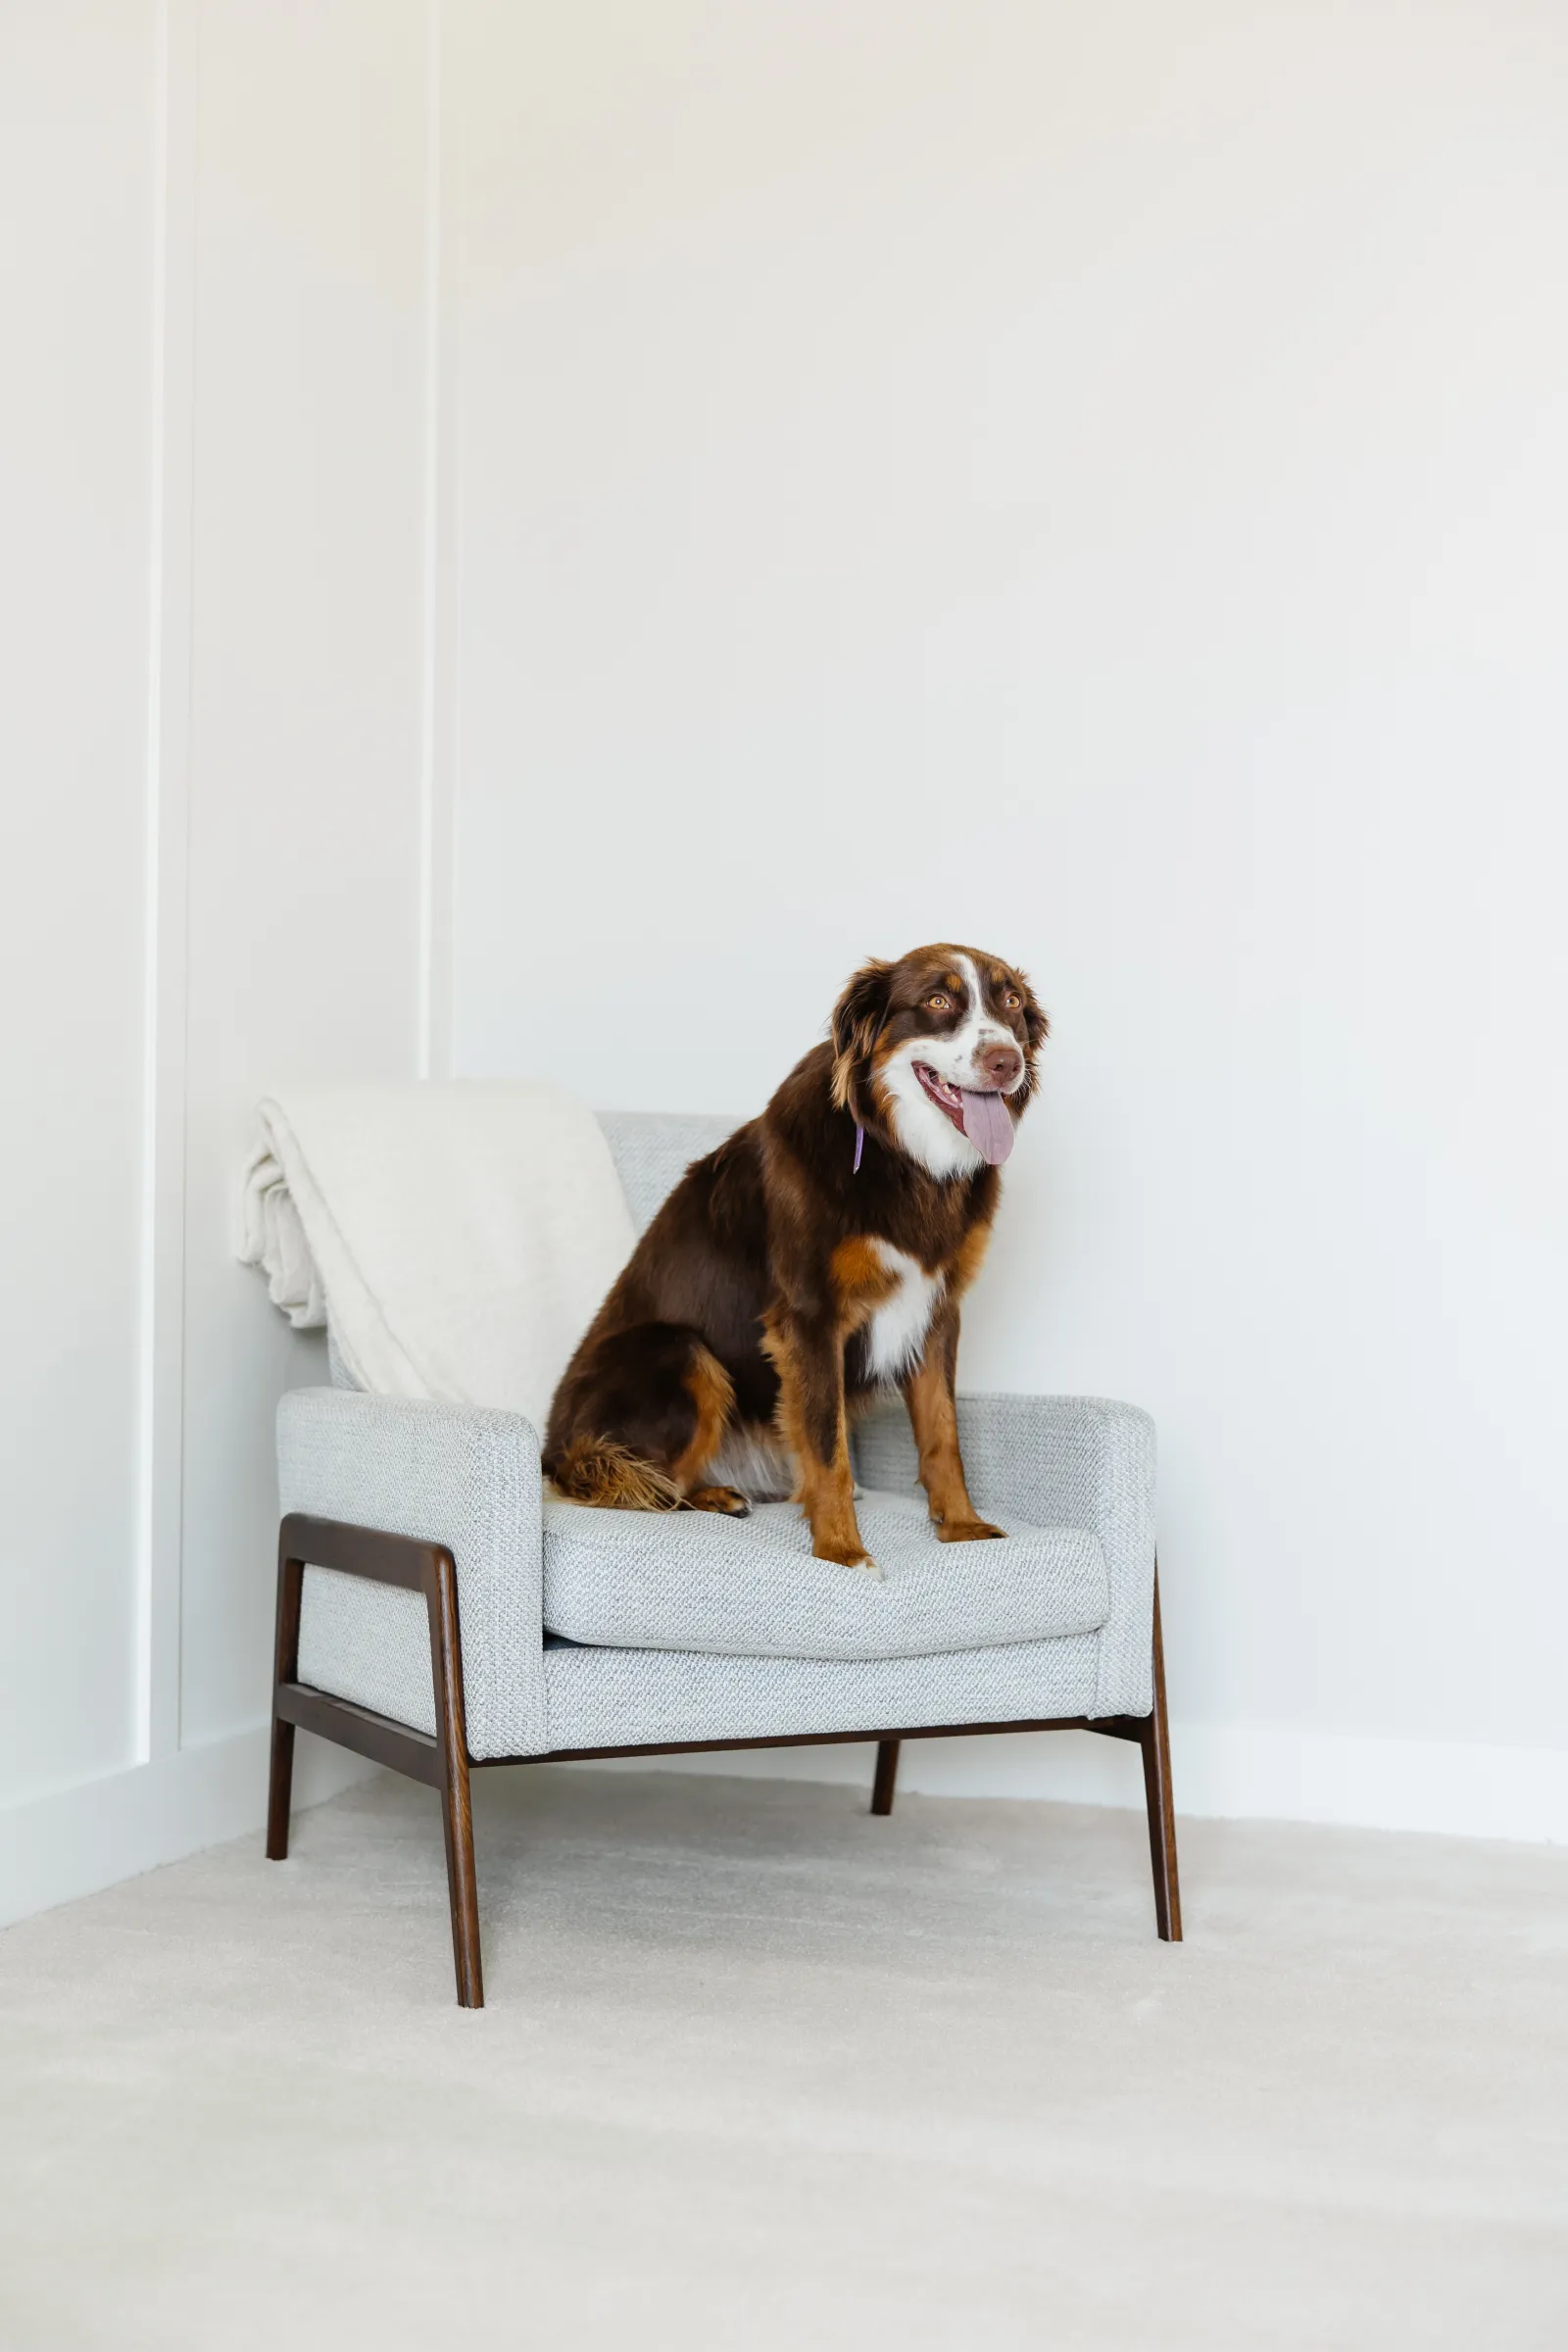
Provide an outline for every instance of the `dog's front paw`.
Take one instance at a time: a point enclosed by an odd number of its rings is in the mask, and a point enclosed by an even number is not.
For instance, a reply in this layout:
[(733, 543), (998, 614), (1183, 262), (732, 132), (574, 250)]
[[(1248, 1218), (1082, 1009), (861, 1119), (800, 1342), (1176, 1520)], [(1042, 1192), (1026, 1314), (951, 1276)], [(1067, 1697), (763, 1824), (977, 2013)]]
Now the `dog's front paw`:
[(936, 1524), (936, 1533), (940, 1542), (951, 1543), (1005, 1538), (1006, 1530), (978, 1519), (969, 1519)]
[(813, 1544), (814, 1556), (863, 1573), (878, 1581), (882, 1581), (882, 1572), (872, 1557), (861, 1550), (838, 1546), (823, 1542)]

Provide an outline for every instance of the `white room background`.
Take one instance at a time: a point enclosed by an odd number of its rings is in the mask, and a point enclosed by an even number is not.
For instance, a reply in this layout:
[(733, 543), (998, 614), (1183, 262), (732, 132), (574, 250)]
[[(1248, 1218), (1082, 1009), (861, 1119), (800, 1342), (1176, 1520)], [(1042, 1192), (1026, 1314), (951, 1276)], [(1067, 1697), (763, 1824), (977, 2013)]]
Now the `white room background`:
[[(1196, 1808), (1568, 1837), (1564, 1414), (1563, 814), (1568, 177), (1562, 14), (1544, 6), (1024, 5), (1024, 0), (52, 0), (0, 19), (7, 270), (6, 801), (11, 846), (10, 1319), (1, 1858), (19, 1908), (258, 1820), (271, 1598), (270, 1404), (320, 1367), (230, 1256), (233, 1189), (257, 1094), (304, 1077), (540, 1073), (606, 1104), (752, 1111), (819, 1028), (853, 962), (937, 935), (980, 941), (1031, 970), (1056, 1031), (965, 1337), (967, 1385), (1112, 1393), (1147, 1404), (1160, 1425), (1162, 1568), (1179, 1801)], [(913, 1785), (1135, 1797), (1121, 1752), (1064, 1740), (914, 1750)]]
[[(0, 1767), (0, 1915), (16, 1913), (261, 1820), (276, 1514), (270, 1423), (280, 1388), (325, 1374), (321, 1347), (292, 1334), (233, 1253), (235, 1189), (262, 1091), (305, 1079), (415, 1076), (440, 996), (433, 938), (445, 921), (441, 551), (427, 370), (434, 182), (431, 24), (421, 0), (281, 6), (271, 0), (17, 0), (0, 12), (0, 249), (4, 249), (6, 359), (0, 377), (6, 691), (0, 712), (10, 912), (4, 935), (9, 1146), (0, 1163), (7, 1233)], [(311, 1742), (316, 1788), (358, 1767)]]

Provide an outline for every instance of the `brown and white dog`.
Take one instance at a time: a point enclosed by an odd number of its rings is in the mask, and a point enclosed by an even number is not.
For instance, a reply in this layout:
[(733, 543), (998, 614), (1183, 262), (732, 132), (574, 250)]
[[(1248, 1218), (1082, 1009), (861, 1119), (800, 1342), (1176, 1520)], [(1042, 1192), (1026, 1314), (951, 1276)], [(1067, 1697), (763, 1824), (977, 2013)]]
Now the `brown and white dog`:
[(722, 1479), (744, 1477), (755, 1492), (793, 1492), (809, 1521), (815, 1555), (874, 1573), (856, 1523), (849, 1419), (884, 1389), (901, 1387), (910, 1414), (932, 1521), (944, 1542), (998, 1537), (970, 1504), (957, 1442), (955, 1391), (960, 1299), (984, 1257), (1016, 1120), (1037, 1086), (1037, 1056), (1049, 1026), (1024, 975), (996, 956), (942, 943), (857, 971), (834, 1008), (829, 1039), (803, 1057), (759, 1116), (691, 1167), (653, 1220), (569, 1363), (552, 1403), (543, 1467), (563, 1495), (584, 1502), (655, 1509), (689, 1507), (745, 1515), (747, 1496)]

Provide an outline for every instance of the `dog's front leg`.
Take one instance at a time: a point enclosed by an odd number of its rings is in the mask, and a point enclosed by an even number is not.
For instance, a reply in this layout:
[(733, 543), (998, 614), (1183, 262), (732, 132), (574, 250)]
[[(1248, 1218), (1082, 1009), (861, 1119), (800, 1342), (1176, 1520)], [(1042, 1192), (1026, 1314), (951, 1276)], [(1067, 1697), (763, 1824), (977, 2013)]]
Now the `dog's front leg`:
[(815, 1556), (879, 1575), (862, 1543), (856, 1516), (845, 1399), (843, 1335), (835, 1315), (779, 1307), (767, 1319), (764, 1345), (780, 1379), (779, 1421), (783, 1438), (795, 1454), (800, 1471), (796, 1495), (810, 1525)]
[(956, 1405), (956, 1374), (958, 1328), (957, 1306), (950, 1305), (932, 1321), (921, 1359), (902, 1384), (918, 1451), (918, 1474), (927, 1494), (931, 1519), (942, 1542), (958, 1542), (1004, 1537), (1005, 1531), (978, 1518), (968, 1494), (958, 1440)]

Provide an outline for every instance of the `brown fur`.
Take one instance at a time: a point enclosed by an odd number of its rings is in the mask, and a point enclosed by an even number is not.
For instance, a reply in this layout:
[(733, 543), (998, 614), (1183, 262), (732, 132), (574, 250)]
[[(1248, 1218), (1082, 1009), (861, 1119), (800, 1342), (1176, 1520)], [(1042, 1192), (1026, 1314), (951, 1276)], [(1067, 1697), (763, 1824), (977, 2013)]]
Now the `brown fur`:
[(734, 1385), (727, 1372), (707, 1347), (699, 1347), (683, 1382), (696, 1409), (693, 1436), (671, 1468), (674, 1482), (686, 1494), (717, 1451), (734, 1408)]
[(978, 1273), (987, 1253), (992, 1236), (992, 1223), (989, 1218), (974, 1225), (959, 1245), (948, 1269), (947, 1298), (956, 1303), (969, 1288)]
[(836, 1246), (830, 1261), (830, 1276), (839, 1310), (838, 1321), (845, 1335), (862, 1325), (882, 1302), (899, 1287), (896, 1275), (889, 1270), (872, 1238), (857, 1236)]
[[(963, 1479), (954, 1400), (960, 1299), (984, 1257), (1001, 1186), (994, 1167), (937, 1179), (900, 1148), (879, 1074), (903, 1042), (949, 1031), (961, 1016), (958, 955), (972, 956), (993, 1021), (1011, 1032), (1024, 1060), (1024, 1081), (1007, 1100), (1015, 1119), (1033, 1094), (1047, 1023), (1022, 974), (995, 957), (942, 944), (858, 970), (835, 1006), (829, 1042), (806, 1054), (760, 1116), (691, 1167), (657, 1214), (584, 1338), (555, 1396), (546, 1438), (545, 1468), (562, 1492), (625, 1507), (737, 1509), (745, 1499), (705, 1478), (728, 1430), (779, 1436), (797, 1457), (798, 1490), (819, 1556), (864, 1564), (854, 1509), (848, 1432), (852, 1416), (876, 1396), (865, 1327), (897, 1286), (878, 1246), (886, 1243), (943, 1281), (921, 1359), (903, 1378), (934, 1521), (947, 1541), (996, 1534), (974, 1514)], [(854, 1170), (857, 1123), (864, 1130), (863, 1164)], [(953, 1000), (945, 1012), (928, 1003), (938, 993)]]
[(969, 1498), (959, 1446), (952, 1370), (946, 1359), (945, 1333), (932, 1333), (924, 1355), (903, 1385), (917, 1448), (920, 1480), (927, 1492), (931, 1518), (942, 1542), (964, 1541), (999, 1535), (1001, 1531), (979, 1518)]
[(749, 1516), (751, 1507), (745, 1496), (732, 1487), (705, 1485), (694, 1488), (687, 1496), (685, 1507), (732, 1516)]
[(595, 1506), (659, 1511), (680, 1509), (684, 1497), (678, 1483), (612, 1439), (578, 1436), (568, 1442), (556, 1458), (551, 1481), (566, 1498)]
[(800, 1502), (812, 1530), (814, 1555), (854, 1567), (866, 1561), (854, 1512), (854, 1477), (849, 1458), (847, 1415), (840, 1359), (839, 1377), (831, 1393), (813, 1393), (813, 1371), (787, 1321), (769, 1322), (762, 1344), (780, 1378), (777, 1428), (797, 1460), (798, 1478), (794, 1499)]

